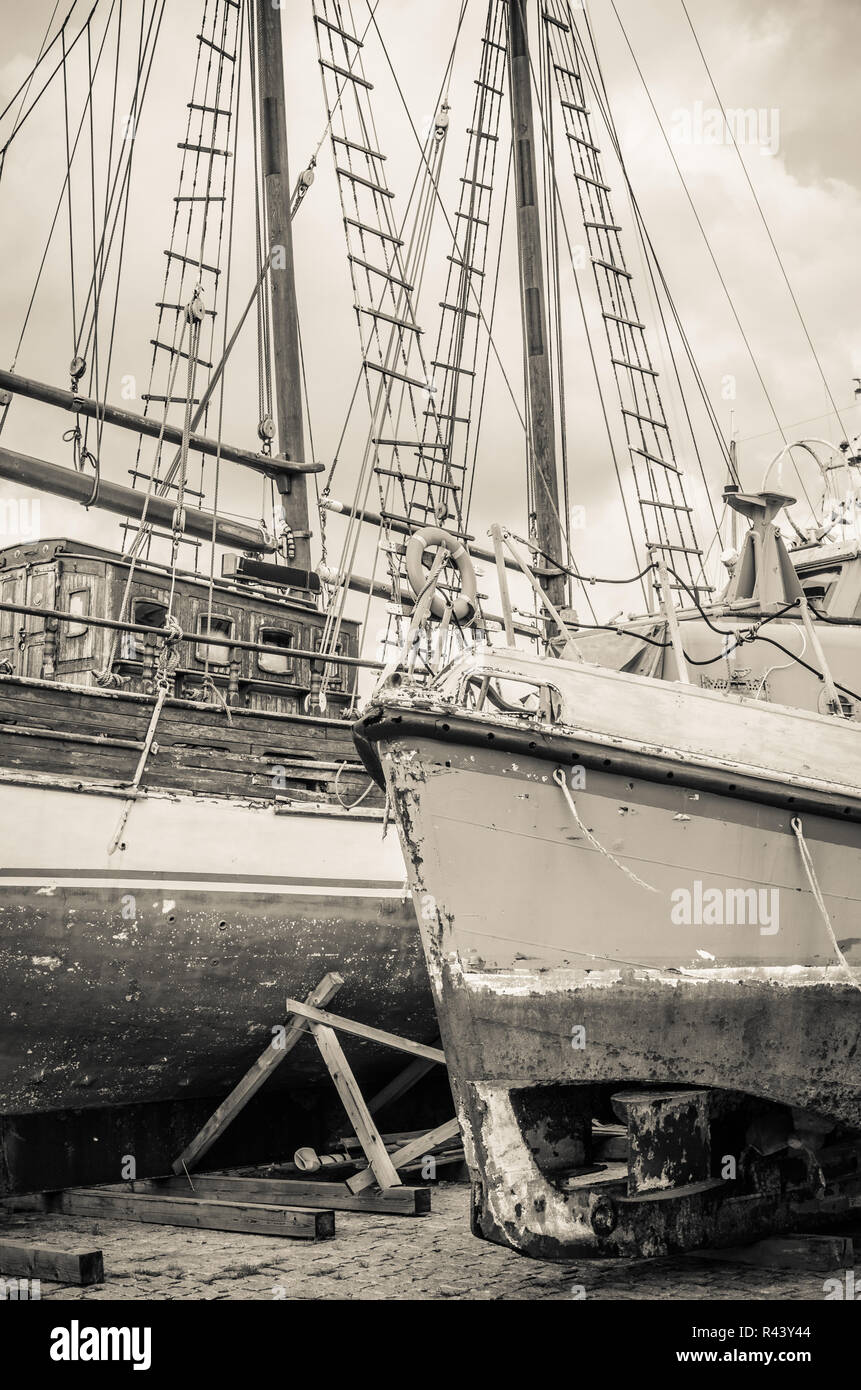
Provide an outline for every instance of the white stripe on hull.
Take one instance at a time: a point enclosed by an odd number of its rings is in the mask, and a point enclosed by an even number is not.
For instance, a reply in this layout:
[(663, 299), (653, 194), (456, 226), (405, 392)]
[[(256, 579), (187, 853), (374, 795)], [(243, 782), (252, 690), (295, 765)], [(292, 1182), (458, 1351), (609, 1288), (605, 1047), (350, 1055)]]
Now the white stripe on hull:
[(192, 877), (178, 879), (144, 878), (131, 873), (118, 879), (93, 876), (69, 877), (42, 876), (41, 878), (0, 875), (0, 894), (5, 886), (33, 889), (40, 894), (52, 893), (57, 888), (92, 888), (118, 890), (148, 889), (193, 892), (213, 892), (224, 894), (295, 896), (333, 898), (404, 898), (409, 895), (404, 883), (383, 886), (334, 883), (328, 884), (318, 881), (303, 883), (288, 882), (230, 881)]
[(190, 877), (217, 892), (267, 892), (395, 896), (404, 894), (405, 869), (395, 833), (383, 838), (379, 822), (301, 813), (279, 816), (271, 804), (170, 793), (145, 796), (132, 805), (119, 849), (110, 853), (122, 810), (118, 802), (82, 791), (0, 784), (0, 883), (30, 888), (46, 875), (63, 887), (101, 886), (126, 882), (159, 889), (193, 886)]

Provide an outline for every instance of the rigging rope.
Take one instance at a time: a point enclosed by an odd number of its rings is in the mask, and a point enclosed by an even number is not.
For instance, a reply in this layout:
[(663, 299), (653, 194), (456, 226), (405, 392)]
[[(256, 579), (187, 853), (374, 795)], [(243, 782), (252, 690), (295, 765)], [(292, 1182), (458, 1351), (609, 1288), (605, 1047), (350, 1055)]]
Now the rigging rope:
[(733, 299), (686, 181), (663, 126), (648, 84), (633, 49), (625, 27), (619, 14), (615, 0), (610, 2), (626, 45), (648, 99), (663, 139), (684, 191), (747, 352), (781, 436), (786, 443), (786, 436), (757, 360), (742, 324)]
[[(827, 379), (821, 362), (782, 258), (777, 246), (732, 128), (731, 122), (727, 120), (726, 124), (737, 157), (787, 288), (790, 297), (833, 410), (844, 436), (849, 437)], [(714, 94), (722, 113), (726, 111), (715, 84), (713, 76), (688, 10), (685, 0), (679, 0)]]

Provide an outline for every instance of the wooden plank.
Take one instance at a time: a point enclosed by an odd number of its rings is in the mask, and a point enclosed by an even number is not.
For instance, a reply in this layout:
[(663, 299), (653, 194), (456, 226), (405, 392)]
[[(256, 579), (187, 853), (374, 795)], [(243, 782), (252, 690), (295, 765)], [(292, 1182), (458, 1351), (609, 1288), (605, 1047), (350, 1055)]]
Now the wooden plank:
[[(396, 1169), (400, 1168), (416, 1159), (429, 1155), (435, 1147), (459, 1134), (459, 1124), (456, 1118), (411, 1141), (393, 1155), (390, 1160)], [(347, 1187), (356, 1195), (372, 1185), (375, 1179), (372, 1169), (368, 1168), (347, 1180)]]
[(314, 1023), (311, 1030), (370, 1165), (371, 1181), (376, 1181), (381, 1189), (400, 1186), (401, 1182), (391, 1158), (368, 1110), (357, 1082), (344, 1055), (334, 1030), (330, 1027)]
[(426, 1058), (416, 1058), (401, 1071), (368, 1102), (368, 1108), (371, 1114), (375, 1114), (385, 1106), (407, 1093), (426, 1074), (432, 1069), (436, 1062)]
[[(266, 1080), (295, 1046), (305, 1030), (295, 1018), (287, 1024), (283, 1038), (274, 1037), (260, 1057), (179, 1156), (172, 1166), (175, 1173), (180, 1174), (186, 1169), (191, 1169), (205, 1154)], [(328, 1002), (342, 986), (343, 978), (335, 972), (329, 972), (308, 996), (315, 1004)]]
[[(165, 705), (159, 724), (160, 733), (198, 744), (209, 739), (228, 745), (235, 741), (247, 744), (249, 739), (269, 745), (260, 751), (275, 756), (307, 751), (312, 747), (335, 758), (355, 760), (355, 749), (348, 726), (342, 721), (322, 721), (309, 716), (231, 706), (231, 724), (219, 706), (171, 698)], [(140, 732), (145, 732), (154, 702), (152, 697), (135, 692), (105, 690), (85, 685), (32, 681), (17, 677), (0, 677), (0, 708), (13, 707), (25, 714), (42, 705), (49, 705), (59, 713), (78, 711), (80, 717), (75, 727), (89, 729), (103, 719), (116, 728), (125, 727), (127, 721), (138, 720)]]
[(334, 1213), (330, 1211), (262, 1204), (143, 1194), (95, 1188), (77, 1188), (55, 1193), (51, 1208), (67, 1216), (131, 1221), (312, 1240), (330, 1238), (335, 1234)]
[(158, 1195), (196, 1196), (202, 1198), (282, 1206), (295, 1206), (396, 1215), (416, 1216), (428, 1213), (431, 1207), (430, 1189), (399, 1186), (376, 1192), (351, 1193), (342, 1183), (285, 1178), (257, 1178), (225, 1175), (195, 1174), (193, 1178), (193, 1193), (185, 1176), (159, 1179), (137, 1180), (127, 1185), (137, 1192)]
[(294, 1013), (314, 1023), (351, 1034), (372, 1042), (406, 1052), (433, 1062), (445, 1063), (445, 1055), (442, 1050), (429, 1047), (381, 1030), (330, 1013), (312, 1005), (288, 998), (286, 1002), (287, 1011)]
[(29, 1278), (83, 1286), (88, 1286), (104, 1282), (103, 1256), (101, 1250), (83, 1249), (62, 1250), (48, 1245), (24, 1240), (2, 1239), (0, 1243), (0, 1275)]

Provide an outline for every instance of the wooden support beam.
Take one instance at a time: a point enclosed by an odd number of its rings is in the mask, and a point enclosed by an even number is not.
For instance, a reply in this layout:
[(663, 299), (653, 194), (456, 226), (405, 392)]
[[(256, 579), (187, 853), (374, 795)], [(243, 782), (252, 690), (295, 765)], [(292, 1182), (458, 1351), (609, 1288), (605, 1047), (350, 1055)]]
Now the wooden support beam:
[(156, 1195), (98, 1188), (77, 1188), (55, 1193), (50, 1208), (67, 1216), (131, 1221), (312, 1240), (331, 1238), (335, 1233), (334, 1212), (279, 1205)]
[(344, 1054), (333, 1028), (312, 1022), (312, 1032), (368, 1161), (372, 1175), (371, 1181), (376, 1181), (381, 1189), (400, 1186), (401, 1181), (362, 1096), (361, 1091)]
[(433, 1063), (445, 1063), (445, 1055), (443, 1051), (401, 1037), (330, 1013), (318, 1007), (288, 998), (286, 1002), (287, 1011), (294, 1013), (315, 1023), (360, 1037), (366, 1040), (423, 1058)]
[(81, 1249), (62, 1250), (45, 1244), (33, 1243), (27, 1240), (1, 1239), (0, 1244), (0, 1275), (83, 1286), (88, 1286), (104, 1282), (103, 1256), (101, 1250)]
[[(455, 1118), (411, 1141), (390, 1158), (395, 1169), (400, 1168), (418, 1158), (431, 1154), (434, 1148), (459, 1134), (459, 1121)], [(373, 1184), (375, 1175), (370, 1167), (347, 1180), (347, 1185), (351, 1192), (358, 1194)]]
[(154, 1195), (182, 1196), (279, 1206), (298, 1206), (324, 1209), (411, 1216), (423, 1215), (431, 1211), (430, 1189), (399, 1186), (376, 1192), (351, 1193), (343, 1183), (286, 1178), (263, 1177), (259, 1178), (213, 1174), (194, 1174), (193, 1192), (188, 1179), (175, 1177), (138, 1180), (128, 1185), (136, 1192)]
[[(172, 1166), (174, 1173), (180, 1174), (196, 1165), (218, 1138), (294, 1047), (306, 1029), (294, 1018), (287, 1024), (284, 1036), (275, 1036), (255, 1063), (179, 1156)], [(337, 992), (343, 983), (343, 978), (335, 972), (329, 972), (308, 996), (309, 1004), (326, 1004)]]
[(420, 1079), (430, 1071), (436, 1062), (426, 1058), (416, 1058), (381, 1089), (368, 1103), (368, 1110), (374, 1115), (385, 1106), (400, 1098), (415, 1086)]

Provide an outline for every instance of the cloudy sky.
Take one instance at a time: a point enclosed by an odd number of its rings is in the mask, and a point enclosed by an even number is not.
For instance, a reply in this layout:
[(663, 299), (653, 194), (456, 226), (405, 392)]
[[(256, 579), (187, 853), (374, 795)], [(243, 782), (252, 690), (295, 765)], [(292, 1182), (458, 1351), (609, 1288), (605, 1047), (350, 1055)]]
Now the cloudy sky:
[[(837, 442), (860, 425), (852, 378), (860, 373), (861, 158), (857, 137), (857, 54), (861, 45), (861, 4), (850, 0), (686, 0), (724, 106), (756, 112), (760, 141), (741, 145), (744, 158), (841, 415), (838, 423), (732, 146), (704, 139), (715, 100), (679, 0), (616, 0), (616, 7), (787, 436), (814, 435)], [(779, 434), (609, 0), (591, 0), (590, 13), (630, 176), (712, 400), (727, 435), (734, 422), (744, 483), (755, 488), (780, 443)], [(124, 379), (145, 390), (178, 170), (203, 0), (172, 0), (168, 7), (135, 151), (135, 171), (108, 398), (119, 403)], [(294, 223), (298, 284), (316, 457), (331, 464), (360, 359), (330, 148), (323, 144), (316, 181)], [(11, 143), (0, 183), (0, 362), (10, 367), (66, 169), (62, 90), (55, 82)], [(632, 567), (569, 269), (562, 282), (572, 500), (585, 509), (585, 526), (574, 536), (577, 561), (588, 572), (626, 574)], [(379, 0), (377, 19), (417, 128), (432, 115), (460, 10), (460, 0)], [(492, 520), (525, 526), (525, 449), (517, 414), (497, 368), (491, 374), (470, 528), (482, 541)], [(16, 370), (65, 387), (72, 350), (68, 231), (63, 212), (49, 250)], [(282, 7), (292, 174), (305, 165), (324, 131), (325, 116), (309, 0), (286, 0)], [(374, 32), (363, 50), (391, 186), (401, 209), (416, 170), (418, 148)], [(469, 0), (449, 91), (451, 122), (441, 186), (443, 200), (451, 210), (462, 168), (487, 0)], [(4, 42), (0, 64), (0, 105), (4, 107), (27, 75), (54, 12), (52, 35), (70, 2), (1, 0)], [(3, 433), (7, 447), (69, 464), (66, 415), (16, 400)], [(253, 331), (240, 343), (226, 398), (224, 437), (256, 449), (257, 385)], [(518, 400), (523, 395), (513, 237), (506, 238), (495, 339)], [(117, 543), (115, 520), (47, 497), (41, 505), (41, 532)], [(73, 179), (78, 289), (92, 271), (88, 166), (83, 157)], [(246, 192), (239, 200), (231, 321), (250, 291), (252, 207)], [(266, 502), (258, 479), (234, 469), (221, 494), (226, 509), (259, 518)], [(420, 320), (433, 338), (448, 233), (438, 218)], [(355, 415), (332, 495), (349, 500), (368, 421)], [(113, 71), (106, 66), (96, 109), (97, 189), (103, 186)], [(142, 0), (124, 0), (127, 41), (120, 53), (119, 110), (133, 80), (131, 40)], [(130, 441), (111, 431), (102, 446), (106, 475), (125, 483)], [(560, 190), (574, 243), (584, 241), (571, 172), (559, 165)], [(725, 482), (719, 452), (705, 434), (704, 457), (715, 496)], [(81, 112), (86, 50), (69, 74), (70, 109)], [(250, 132), (240, 149), (238, 185), (250, 177)], [(96, 44), (111, 3), (100, 0), (92, 30)], [(358, 30), (368, 22), (367, 0), (351, 0)], [(709, 542), (702, 487), (690, 485)], [(75, 33), (91, 5), (78, 4), (68, 32)], [(617, 218), (630, 231), (630, 214), (619, 191)], [(0, 144), (8, 138), (17, 104), (0, 124)], [(639, 306), (651, 324), (654, 310), (642, 285)], [(668, 388), (668, 418), (678, 421), (681, 407)], [(632, 236), (627, 235), (629, 265), (642, 268)], [(687, 462), (692, 451), (682, 431), (677, 450)]]

